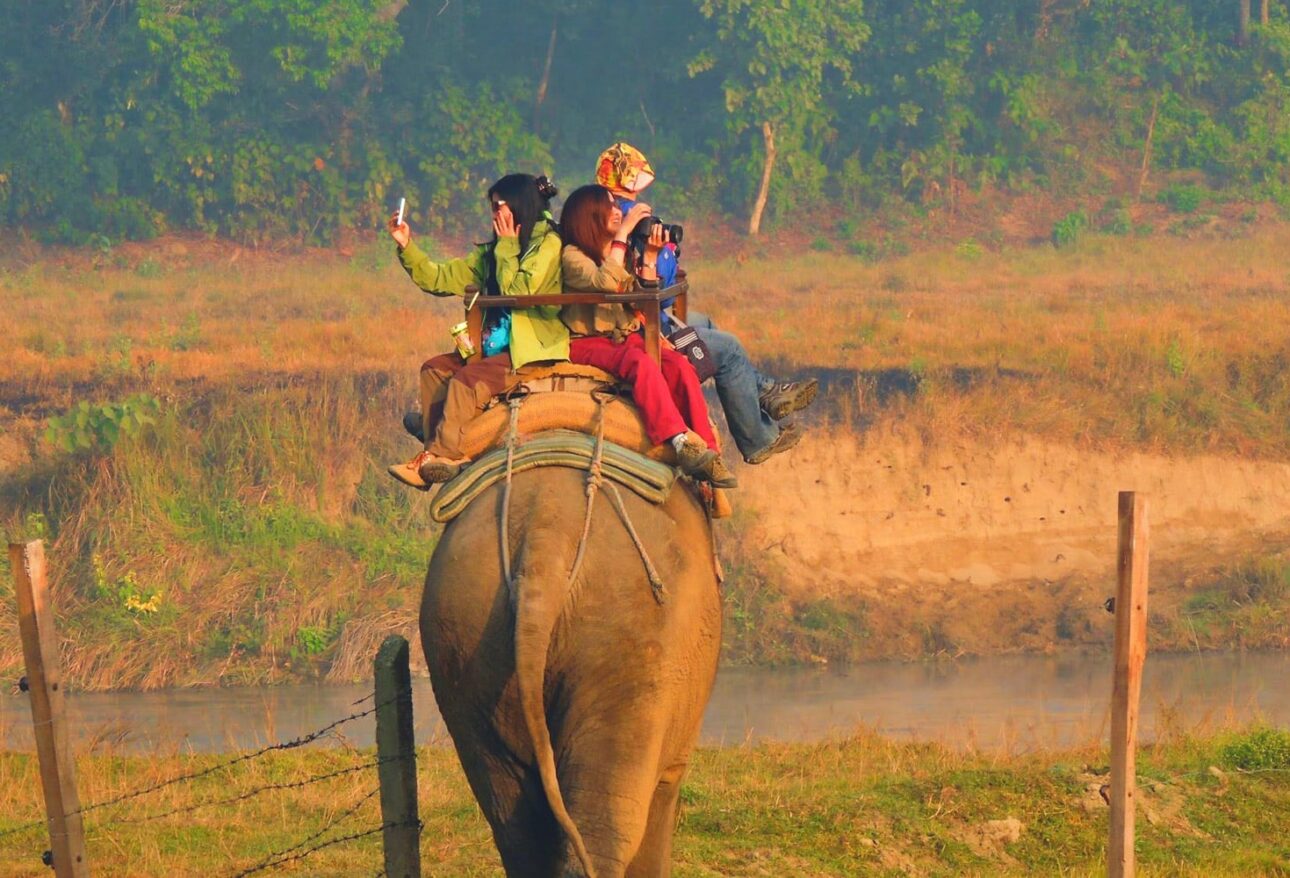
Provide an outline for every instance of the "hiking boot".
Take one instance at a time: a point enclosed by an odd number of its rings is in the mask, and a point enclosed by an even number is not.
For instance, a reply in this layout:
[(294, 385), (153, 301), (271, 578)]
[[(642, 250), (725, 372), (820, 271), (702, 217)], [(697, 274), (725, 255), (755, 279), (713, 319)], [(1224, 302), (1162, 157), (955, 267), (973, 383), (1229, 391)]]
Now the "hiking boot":
[(465, 457), (455, 460), (427, 453), (419, 465), (419, 474), (422, 480), (428, 484), (435, 484), (449, 481), (457, 475), (463, 467), (471, 463), (470, 459)]
[(416, 410), (405, 412), (402, 422), (404, 429), (411, 435), (423, 444), (425, 443), (425, 438), (423, 432), (423, 426), (422, 413)]
[(391, 465), (387, 468), (387, 472), (393, 477), (404, 484), (422, 491), (428, 491), (431, 485), (420, 475), (420, 469), (423, 462), (432, 456), (429, 452), (423, 450), (408, 462)]
[(712, 461), (718, 457), (717, 452), (709, 448), (706, 442), (694, 432), (687, 431), (683, 444), (677, 452), (677, 463), (679, 468), (688, 475), (696, 475), (707, 472), (711, 465)]
[(713, 487), (726, 489), (737, 487), (737, 480), (733, 473), (726, 466), (723, 459), (718, 455), (713, 460), (706, 472), (697, 476), (709, 482)]
[(818, 380), (813, 378), (797, 382), (777, 382), (759, 395), (759, 406), (774, 420), (778, 421), (792, 413), (800, 410), (813, 403), (818, 391)]
[(763, 463), (773, 455), (789, 450), (801, 440), (801, 433), (795, 425), (790, 423), (781, 424), (777, 437), (765, 447), (744, 458), (747, 463), (755, 465)]

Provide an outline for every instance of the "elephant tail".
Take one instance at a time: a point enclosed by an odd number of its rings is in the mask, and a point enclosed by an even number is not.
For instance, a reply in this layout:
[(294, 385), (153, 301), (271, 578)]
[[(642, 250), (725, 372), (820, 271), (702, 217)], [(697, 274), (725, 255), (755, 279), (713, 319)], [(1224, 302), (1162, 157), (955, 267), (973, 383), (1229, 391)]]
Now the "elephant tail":
[(527, 553), (529, 558), (544, 557), (543, 567), (550, 563), (554, 570), (537, 571), (532, 560), (521, 564), (513, 589), (515, 604), (515, 664), (521, 711), (533, 748), (546, 800), (556, 820), (566, 835), (586, 878), (595, 878), (595, 871), (579, 829), (568, 812), (560, 789), (550, 731), (545, 714), (544, 685), (548, 653), (554, 628), (571, 586), (568, 577), (555, 572), (559, 565), (550, 562), (563, 556), (562, 551)]

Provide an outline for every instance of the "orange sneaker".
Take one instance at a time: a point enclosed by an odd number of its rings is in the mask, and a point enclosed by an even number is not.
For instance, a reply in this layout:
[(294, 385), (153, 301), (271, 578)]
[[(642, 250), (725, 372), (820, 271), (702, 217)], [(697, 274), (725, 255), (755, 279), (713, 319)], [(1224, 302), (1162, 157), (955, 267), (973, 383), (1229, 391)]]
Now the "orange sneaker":
[(431, 484), (423, 478), (420, 472), (421, 465), (428, 459), (433, 457), (429, 451), (423, 450), (408, 462), (391, 465), (387, 468), (387, 472), (397, 480), (404, 484), (422, 491), (428, 491)]

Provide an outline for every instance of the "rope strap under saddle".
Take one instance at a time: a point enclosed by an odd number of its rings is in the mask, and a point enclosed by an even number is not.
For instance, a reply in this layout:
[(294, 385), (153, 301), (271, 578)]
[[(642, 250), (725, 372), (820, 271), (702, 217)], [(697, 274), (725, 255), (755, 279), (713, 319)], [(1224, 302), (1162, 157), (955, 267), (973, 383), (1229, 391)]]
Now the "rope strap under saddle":
[[(585, 491), (587, 500), (583, 526), (574, 560), (567, 580), (572, 583), (579, 572), (584, 559), (589, 537), (595, 498), (604, 481), (602, 469), (606, 404), (615, 395), (608, 391), (595, 391), (593, 397), (597, 403), (595, 447), (588, 469)], [(515, 449), (518, 444), (519, 409), (527, 393), (508, 395), (509, 425), (506, 441), (507, 450), (505, 480), (500, 521), (500, 537), (504, 580), (513, 601), (517, 598), (512, 577), (509, 537), (509, 517)], [(608, 486), (611, 499), (644, 565), (654, 598), (660, 605), (666, 602), (666, 588), (634, 526), (618, 487), (611, 482)]]

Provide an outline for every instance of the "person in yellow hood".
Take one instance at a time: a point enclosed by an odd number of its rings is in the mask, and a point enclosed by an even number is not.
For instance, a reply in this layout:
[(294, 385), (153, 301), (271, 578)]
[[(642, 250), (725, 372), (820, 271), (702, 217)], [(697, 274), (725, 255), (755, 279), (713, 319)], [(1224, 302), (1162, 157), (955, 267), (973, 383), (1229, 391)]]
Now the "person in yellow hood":
[[(746, 463), (758, 464), (793, 447), (801, 438), (796, 425), (782, 419), (810, 404), (817, 395), (818, 383), (814, 378), (801, 381), (780, 381), (758, 372), (736, 335), (718, 329), (707, 315), (692, 308), (688, 312), (688, 322), (711, 353), (717, 365), (714, 381), (732, 437)], [(656, 179), (654, 169), (642, 152), (628, 143), (618, 141), (602, 152), (597, 161), (596, 182), (610, 191), (619, 210), (626, 216), (638, 205), (641, 194)], [(658, 252), (656, 270), (660, 282), (664, 287), (673, 283), (678, 273), (677, 259), (680, 251), (669, 243)]]

